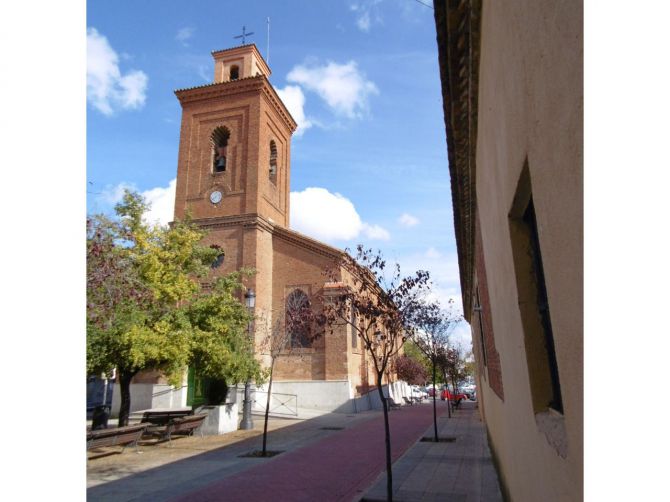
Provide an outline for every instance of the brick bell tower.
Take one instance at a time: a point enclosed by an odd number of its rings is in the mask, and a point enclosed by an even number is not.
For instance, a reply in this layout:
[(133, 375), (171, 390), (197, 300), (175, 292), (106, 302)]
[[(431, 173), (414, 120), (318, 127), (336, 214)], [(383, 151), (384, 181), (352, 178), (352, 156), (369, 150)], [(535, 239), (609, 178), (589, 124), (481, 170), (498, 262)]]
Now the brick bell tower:
[(214, 52), (214, 83), (175, 91), (182, 108), (182, 112), (174, 219), (183, 219), (188, 211), (194, 222), (208, 229), (207, 244), (220, 246), (224, 254), (215, 274), (224, 274), (246, 266), (258, 270), (250, 285), (256, 289), (257, 307), (271, 309), (272, 262), (272, 230), (275, 225), (285, 227), (289, 225), (290, 142), (297, 125), (268, 80), (271, 72), (254, 43)]

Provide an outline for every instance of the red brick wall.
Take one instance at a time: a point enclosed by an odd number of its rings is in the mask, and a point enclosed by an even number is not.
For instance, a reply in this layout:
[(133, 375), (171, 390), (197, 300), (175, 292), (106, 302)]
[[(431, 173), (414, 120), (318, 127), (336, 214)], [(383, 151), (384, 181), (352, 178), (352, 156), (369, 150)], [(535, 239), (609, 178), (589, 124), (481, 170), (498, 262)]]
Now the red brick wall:
[[(475, 219), (476, 224), (475, 239), (475, 264), (476, 282), (479, 294), (479, 299), (481, 303), (481, 318), (487, 362), (487, 370), (488, 383), (492, 390), (504, 401), (504, 394), (500, 361), (500, 357), (495, 345), (495, 339), (493, 330), (491, 308), (489, 299), (488, 288), (482, 241), (478, 215)], [(479, 338), (479, 333), (478, 331), (473, 334)], [(479, 329), (473, 322), (473, 328)]]

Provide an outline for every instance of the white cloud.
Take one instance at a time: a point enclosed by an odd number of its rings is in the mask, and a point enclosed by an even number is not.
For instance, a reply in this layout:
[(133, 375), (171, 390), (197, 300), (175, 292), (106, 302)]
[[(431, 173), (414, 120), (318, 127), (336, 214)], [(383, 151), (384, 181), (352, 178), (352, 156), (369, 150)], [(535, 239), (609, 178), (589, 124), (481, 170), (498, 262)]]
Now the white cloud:
[(403, 213), (398, 219), (398, 223), (406, 227), (412, 227), (420, 223), (419, 219), (407, 213)]
[(362, 1), (354, 3), (350, 5), (350, 10), (356, 13), (356, 24), (359, 29), (364, 32), (369, 32), (372, 24), (381, 23), (382, 19), (376, 6), (383, 0), (362, 0)]
[(144, 72), (135, 69), (122, 75), (119, 65), (119, 56), (110, 45), (106, 37), (102, 35), (94, 28), (88, 28), (87, 33), (87, 99), (91, 105), (105, 115), (110, 116), (120, 109), (134, 109), (141, 108), (145, 103), (148, 78)]
[(176, 185), (176, 178), (170, 181), (167, 187), (158, 187), (142, 192), (142, 194), (151, 205), (150, 209), (144, 219), (150, 223), (157, 223), (161, 225), (166, 225), (173, 220), (175, 203)]
[(386, 230), (378, 225), (373, 225), (363, 222), (351, 201), (339, 193), (331, 193), (327, 189), (318, 187), (310, 187), (300, 192), (291, 192), (290, 207), (291, 228), (315, 238), (323, 241), (352, 240), (358, 237), (362, 234), (370, 239), (379, 240), (388, 240), (391, 236)]
[[(145, 216), (144, 220), (149, 223), (154, 224), (166, 225), (173, 220), (176, 189), (176, 178), (170, 181), (167, 187), (157, 187), (141, 192), (141, 194), (150, 205), (150, 209)], [(111, 186), (104, 189), (100, 195), (100, 199), (105, 205), (112, 206), (121, 201), (124, 194), (125, 190), (137, 191), (135, 185), (123, 182), (115, 186)]]
[(115, 186), (108, 186), (104, 188), (100, 194), (99, 198), (105, 205), (112, 206), (121, 201), (125, 191), (126, 190), (134, 191), (136, 189), (134, 185), (123, 182)]
[(277, 92), (279, 96), (284, 103), (291, 114), (296, 121), (298, 125), (295, 135), (300, 136), (314, 124), (306, 117), (304, 112), (305, 98), (301, 88), (298, 86), (287, 85), (284, 89), (277, 88)]
[(366, 236), (370, 239), (377, 240), (390, 240), (390, 234), (387, 230), (382, 227), (378, 225), (370, 225), (363, 222), (363, 231)]
[(294, 67), (287, 76), (287, 81), (302, 85), (306, 89), (318, 94), (336, 114), (351, 118), (361, 117), (369, 108), (368, 97), (379, 93), (378, 89), (374, 83), (366, 79), (365, 75), (359, 71), (356, 61), (350, 61), (345, 64), (330, 62), (323, 66), (314, 65), (310, 66), (300, 65)]
[(179, 42), (184, 46), (187, 47), (189, 46), (188, 40), (191, 39), (195, 31), (196, 30), (192, 27), (187, 26), (179, 29), (175, 38)]

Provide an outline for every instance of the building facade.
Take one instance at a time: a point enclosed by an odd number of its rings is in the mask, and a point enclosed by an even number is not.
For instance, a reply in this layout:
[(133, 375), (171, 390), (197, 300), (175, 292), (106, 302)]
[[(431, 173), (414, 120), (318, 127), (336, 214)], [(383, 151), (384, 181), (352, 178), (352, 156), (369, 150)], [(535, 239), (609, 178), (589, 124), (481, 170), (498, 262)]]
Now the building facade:
[[(194, 223), (206, 229), (205, 243), (221, 251), (212, 273), (215, 278), (246, 267), (256, 271), (244, 284), (256, 293), (255, 314), (268, 326), (283, 317), (288, 304), (303, 303), (318, 311), (320, 298), (327, 292), (326, 270), (331, 270), (346, 257), (344, 252), (291, 230), (289, 226), (291, 137), (297, 125), (269, 81), (270, 71), (254, 43), (212, 53), (214, 60), (214, 80), (211, 84), (174, 91), (182, 107), (174, 218), (182, 220), (188, 213)], [(278, 357), (274, 371), (273, 394), (284, 395), (286, 413), (306, 413), (324, 411), (356, 412), (375, 405), (374, 393), (369, 393), (369, 387), (374, 381), (364, 348), (349, 326), (343, 325), (328, 331), (307, 345), (297, 337), (291, 339), (295, 348), (290, 355)], [(200, 392), (191, 374), (180, 389), (171, 389), (158, 373), (145, 372), (134, 379), (133, 409), (189, 406), (195, 404), (192, 397)], [(263, 353), (264, 331), (255, 329), (256, 355), (268, 366), (270, 358)], [(334, 280), (345, 280), (347, 271), (342, 267)], [(263, 399), (259, 392), (257, 403)]]
[(507, 2), (472, 0), (441, 0), (434, 3), (458, 255), (465, 317), (471, 325), (474, 352), (478, 367), (478, 400), (506, 499), (516, 501), (570, 501), (583, 499), (583, 118), (583, 21), (581, 1), (515, 0)]

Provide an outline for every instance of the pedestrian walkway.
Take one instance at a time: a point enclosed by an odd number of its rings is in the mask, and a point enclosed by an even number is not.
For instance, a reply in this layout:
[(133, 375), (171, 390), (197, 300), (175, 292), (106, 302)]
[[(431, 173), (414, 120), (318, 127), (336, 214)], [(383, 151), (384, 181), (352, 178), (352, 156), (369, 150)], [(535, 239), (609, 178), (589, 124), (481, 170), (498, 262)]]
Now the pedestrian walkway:
[[(497, 477), (488, 446), (484, 426), (480, 419), (475, 403), (466, 402), (449, 418), (443, 413), (438, 420), (438, 438), (455, 438), (454, 442), (416, 442), (393, 466), (394, 501), (409, 502), (417, 501), (482, 502), (503, 502)], [(365, 500), (386, 500), (386, 473), (382, 472), (373, 486), (364, 496)], [(426, 437), (434, 437), (434, 430), (432, 427), (424, 433)]]
[[(374, 418), (329, 436), (311, 445), (283, 454), (268, 462), (174, 499), (179, 502), (194, 501), (280, 501), (305, 502), (346, 501), (357, 500), (385, 467), (385, 453), (383, 415), (378, 412)], [(402, 453), (419, 438), (430, 424), (433, 410), (427, 405), (417, 405), (389, 412), (392, 449), (392, 460), (399, 458)]]
[[(88, 499), (92, 501), (246, 501), (357, 501), (361, 499), (385, 500), (385, 458), (383, 415), (378, 410), (354, 415), (332, 414), (296, 423), (272, 432), (269, 438), (268, 449), (285, 451), (273, 458), (242, 458), (238, 455), (260, 448), (260, 437), (253, 438), (129, 475), (89, 488)], [(482, 426), (475, 409), (465, 403), (452, 419), (446, 417), (445, 402), (438, 402), (438, 420), (441, 436), (450, 435), (458, 438), (452, 443), (421, 443), (419, 439), (432, 433), (432, 406), (428, 404), (409, 406), (389, 413), (396, 500), (405, 501), (416, 500), (501, 501)], [(88, 470), (95, 468), (92, 460)]]

